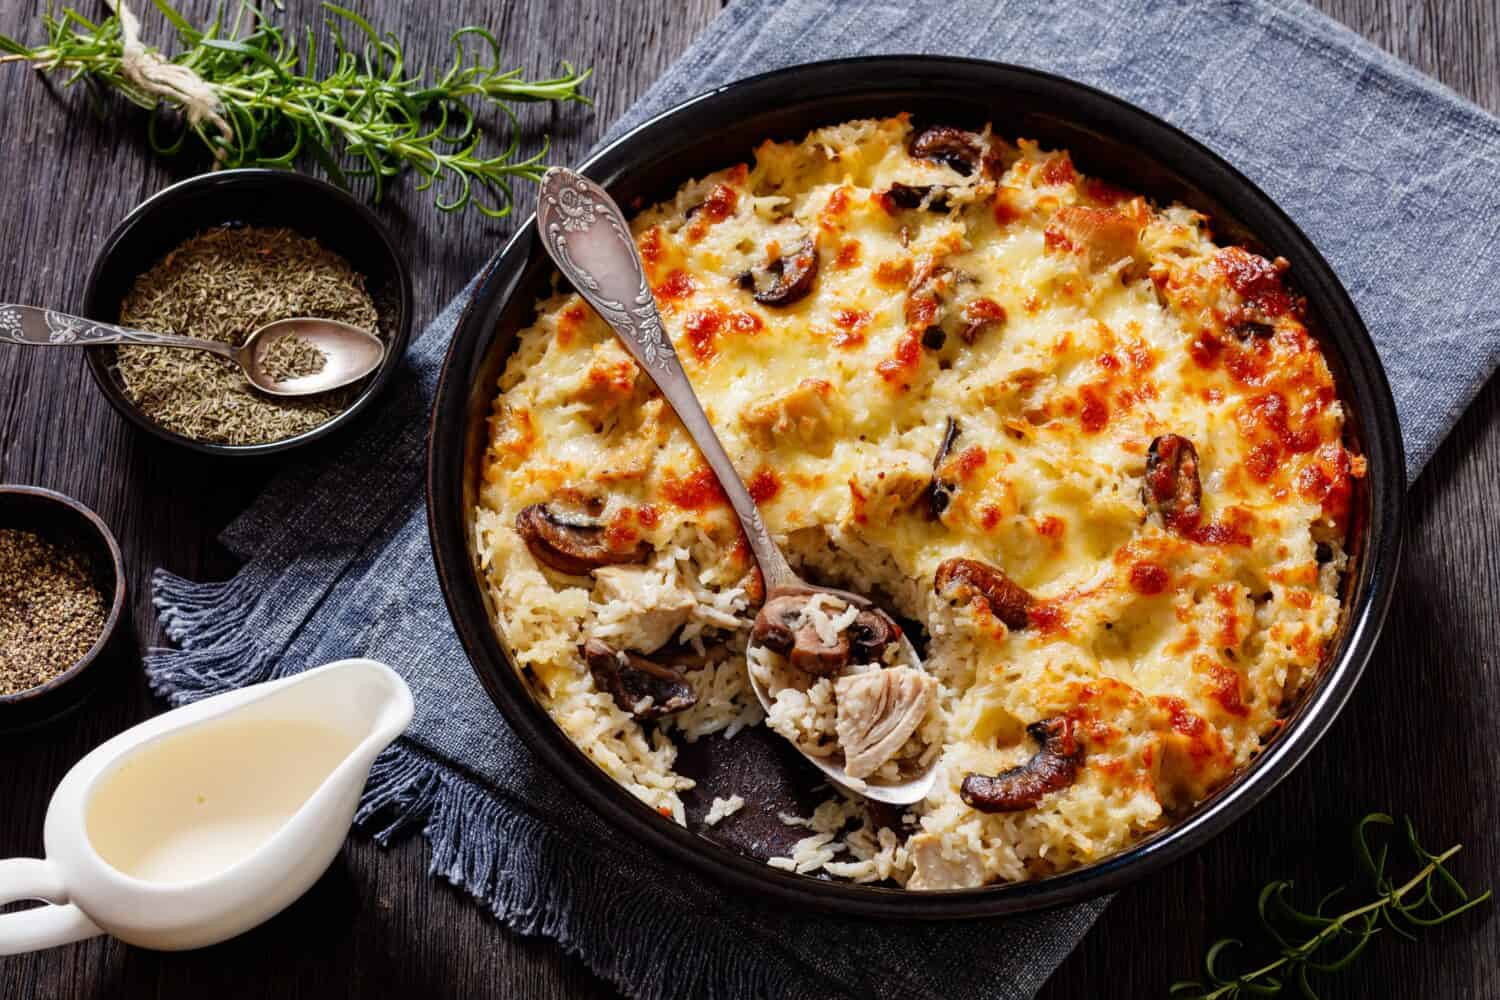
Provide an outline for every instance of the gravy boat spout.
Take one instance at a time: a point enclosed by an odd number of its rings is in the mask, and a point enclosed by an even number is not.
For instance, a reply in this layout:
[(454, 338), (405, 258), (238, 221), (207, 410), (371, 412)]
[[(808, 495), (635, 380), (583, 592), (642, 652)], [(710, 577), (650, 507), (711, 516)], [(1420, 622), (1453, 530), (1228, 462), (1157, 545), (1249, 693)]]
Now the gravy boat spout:
[(242, 933), (268, 919), (302, 895), (327, 869), (345, 838), (375, 757), (404, 731), (413, 715), (413, 699), (405, 682), (389, 667), (369, 659), (347, 659), (290, 677), (234, 691), (169, 711), (116, 736), (91, 752), (67, 773), (52, 796), (44, 826), (45, 859), (0, 860), (0, 903), (37, 898), (52, 904), (0, 916), (0, 955), (36, 950), (108, 933), (138, 947), (172, 950), (202, 947)]

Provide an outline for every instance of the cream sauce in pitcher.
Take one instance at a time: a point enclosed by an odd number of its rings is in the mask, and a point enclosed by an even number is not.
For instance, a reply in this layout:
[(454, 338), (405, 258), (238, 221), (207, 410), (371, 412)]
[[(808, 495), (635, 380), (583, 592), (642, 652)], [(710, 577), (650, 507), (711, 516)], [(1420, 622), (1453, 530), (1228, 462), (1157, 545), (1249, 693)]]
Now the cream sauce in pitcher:
[(143, 947), (180, 950), (212, 944), (248, 930), (294, 901), (326, 871), (347, 833), (373, 761), (405, 728), (414, 713), (411, 692), (391, 668), (371, 660), (344, 660), (280, 680), (220, 695), (165, 713), (114, 737), (83, 758), (62, 780), (52, 798), (43, 831), (48, 858), (0, 860), (0, 902), (43, 898), (53, 904), (0, 916), (0, 955), (35, 950), (106, 933)]
[(124, 874), (150, 882), (186, 882), (217, 875), (255, 851), (287, 823), (358, 743), (347, 734), (321, 724), (287, 720), (228, 722), (172, 735), (142, 748), (104, 776), (87, 809), (87, 837), (104, 860)]

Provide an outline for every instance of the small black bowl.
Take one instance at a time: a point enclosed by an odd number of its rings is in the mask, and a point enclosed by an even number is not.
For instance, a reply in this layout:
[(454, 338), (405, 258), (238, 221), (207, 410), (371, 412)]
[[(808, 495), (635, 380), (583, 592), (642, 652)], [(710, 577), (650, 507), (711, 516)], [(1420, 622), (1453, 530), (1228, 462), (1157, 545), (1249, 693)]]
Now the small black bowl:
[(0, 485), (0, 528), (27, 530), (83, 559), (109, 608), (101, 634), (86, 654), (66, 671), (36, 687), (0, 697), (0, 732), (15, 732), (52, 720), (82, 700), (95, 687), (99, 671), (93, 668), (115, 635), (122, 618), (127, 594), (121, 551), (110, 529), (93, 511), (68, 496), (49, 490), (29, 486)]
[(247, 167), (193, 177), (166, 188), (136, 207), (106, 239), (97, 257), (86, 287), (83, 316), (117, 324), (122, 301), (136, 278), (182, 242), (207, 229), (226, 224), (286, 227), (312, 238), (347, 261), (363, 278), (377, 309), (379, 326), (387, 345), (387, 357), (346, 410), (313, 429), (285, 439), (256, 445), (232, 445), (201, 441), (167, 430), (142, 413), (127, 396), (115, 367), (115, 347), (89, 348), (88, 369), (110, 403), (127, 420), (158, 438), (202, 453), (231, 456), (258, 456), (281, 452), (321, 439), (354, 421), (389, 383), (398, 368), (410, 337), (414, 297), (407, 263), (375, 213), (340, 188), (314, 177), (283, 170)]
[(1161, 119), (1096, 89), (1033, 69), (979, 60), (914, 55), (865, 57), (797, 66), (742, 80), (686, 101), (629, 132), (578, 166), (625, 206), (649, 204), (673, 193), (682, 181), (744, 160), (763, 139), (799, 139), (813, 128), (858, 118), (910, 112), (917, 120), (978, 127), (991, 120), (1001, 135), (1024, 136), (1071, 151), (1084, 172), (1167, 202), (1180, 201), (1210, 215), (1219, 238), (1288, 258), (1294, 283), (1306, 297), (1308, 326), (1319, 339), (1346, 410), (1346, 443), (1367, 461), (1368, 472), (1355, 486), (1342, 619), (1318, 677), (1263, 752), (1235, 778), (1177, 821), (1118, 854), (1047, 878), (968, 889), (917, 892), (796, 875), (769, 868), (758, 848), (731, 849), (657, 814), (616, 782), (571, 741), (534, 697), (494, 621), (470, 526), (498, 376), (555, 272), (529, 219), (483, 272), (452, 339), (435, 398), (429, 439), (428, 519), (437, 572), (456, 630), (484, 687), (509, 724), (569, 788), (609, 822), (675, 861), (712, 877), (746, 897), (843, 914), (902, 919), (949, 919), (999, 915), (1078, 901), (1110, 892), (1200, 847), (1253, 807), (1306, 756), (1347, 702), (1372, 651), (1396, 584), (1405, 483), (1403, 454), (1395, 404), (1373, 342), (1336, 274), (1305, 234), (1264, 192), (1212, 151)]

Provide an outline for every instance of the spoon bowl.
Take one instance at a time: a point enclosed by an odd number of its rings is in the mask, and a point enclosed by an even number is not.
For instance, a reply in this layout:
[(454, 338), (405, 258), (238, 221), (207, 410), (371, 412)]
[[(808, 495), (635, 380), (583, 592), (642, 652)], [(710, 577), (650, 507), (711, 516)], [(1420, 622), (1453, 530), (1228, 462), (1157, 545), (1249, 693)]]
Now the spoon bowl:
[[(613, 330), (629, 353), (656, 384), (711, 468), (737, 517), (762, 575), (767, 603), (775, 596), (790, 594), (811, 597), (822, 593), (864, 610), (875, 608), (868, 599), (845, 591), (808, 584), (792, 570), (707, 417), (665, 331), (624, 213), (605, 190), (585, 177), (565, 168), (551, 167), (544, 176), (539, 191), (537, 225), (542, 245), (563, 273)], [(893, 805), (908, 805), (924, 800), (935, 781), (936, 759), (922, 773), (899, 783), (877, 784), (850, 777), (841, 764), (808, 753), (793, 741), (798, 752), (839, 786), (858, 796)], [(923, 667), (915, 649), (903, 634), (900, 638), (907, 663), (920, 671)], [(772, 700), (750, 669), (751, 684), (762, 706), (769, 711)]]
[[(275, 321), (256, 330), (236, 352), (235, 360), (255, 387), (268, 394), (280, 396), (299, 396), (325, 392), (354, 383), (377, 369), (384, 360), (386, 348), (382, 340), (371, 332), (342, 322), (312, 317), (298, 317)], [(278, 381), (263, 367), (267, 354), (280, 340), (294, 336), (323, 354), (323, 366), (311, 373)]]
[[(870, 800), (896, 806), (912, 805), (926, 798), (935, 783), (936, 765), (930, 766), (921, 773), (900, 782), (876, 783), (850, 778), (841, 764), (815, 755), (803, 753), (804, 757), (839, 787)], [(795, 592), (808, 595), (827, 594), (858, 608), (869, 609), (877, 607), (866, 598), (840, 589), (811, 585), (799, 580), (796, 585), (767, 591), (766, 597), (768, 601), (779, 593)], [(773, 694), (766, 688), (760, 675), (753, 669), (747, 671), (752, 689), (763, 709), (769, 714), (775, 699)], [(903, 630), (898, 640), (904, 662), (921, 669), (923, 660)]]

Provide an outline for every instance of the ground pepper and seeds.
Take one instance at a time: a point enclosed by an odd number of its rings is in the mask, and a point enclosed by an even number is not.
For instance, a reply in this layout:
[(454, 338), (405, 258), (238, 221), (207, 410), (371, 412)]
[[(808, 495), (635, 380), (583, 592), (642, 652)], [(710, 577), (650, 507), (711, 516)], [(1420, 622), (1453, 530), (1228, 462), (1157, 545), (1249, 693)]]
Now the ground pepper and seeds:
[(17, 529), (0, 528), (0, 698), (44, 684), (67, 670), (85, 656), (103, 632), (107, 613), (106, 602), (82, 559), (34, 533)]
[[(361, 276), (339, 255), (291, 229), (225, 225), (191, 237), (137, 279), (122, 304), (120, 322), (127, 326), (242, 345), (254, 330), (277, 320), (303, 316), (330, 319), (378, 332), (378, 313)], [(233, 362), (202, 352), (132, 345), (118, 348), (116, 365), (127, 395), (145, 415), (165, 428), (196, 440), (244, 446), (280, 440), (314, 429), (346, 409), (361, 389), (358, 385), (307, 397), (273, 397), (256, 391)], [(325, 361), (321, 351), (304, 339), (289, 335), (270, 345), (262, 364), (277, 382), (316, 373)]]

